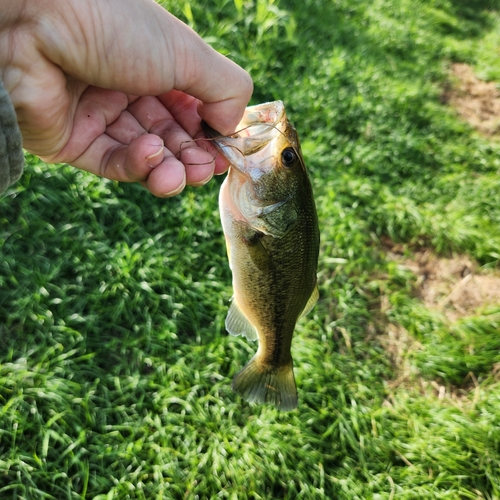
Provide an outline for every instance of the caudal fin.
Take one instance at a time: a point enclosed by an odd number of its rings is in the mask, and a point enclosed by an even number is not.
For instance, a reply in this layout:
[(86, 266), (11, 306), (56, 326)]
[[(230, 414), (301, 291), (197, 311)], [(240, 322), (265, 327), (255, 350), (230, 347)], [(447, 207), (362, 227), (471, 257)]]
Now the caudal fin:
[(295, 409), (297, 406), (297, 391), (293, 371), (293, 364), (291, 360), (288, 365), (277, 368), (265, 368), (258, 363), (255, 356), (247, 364), (234, 378), (232, 385), (233, 390), (239, 395), (249, 402), (266, 403), (274, 404), (279, 410), (288, 411)]

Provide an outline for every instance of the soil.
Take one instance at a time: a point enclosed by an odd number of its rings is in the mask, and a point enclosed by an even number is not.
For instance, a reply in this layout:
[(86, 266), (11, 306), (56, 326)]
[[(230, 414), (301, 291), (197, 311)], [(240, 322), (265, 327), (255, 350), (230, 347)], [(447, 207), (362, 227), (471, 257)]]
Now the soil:
[(416, 289), (418, 295), (427, 307), (444, 313), (451, 322), (455, 321), (461, 317), (473, 315), (488, 306), (500, 305), (500, 270), (482, 270), (477, 263), (467, 256), (463, 255), (455, 255), (448, 257), (439, 257), (429, 249), (421, 249), (413, 253), (411, 258), (404, 257), (403, 246), (386, 242), (388, 256), (410, 270), (417, 276)]
[[(461, 318), (478, 314), (486, 307), (500, 305), (500, 269), (484, 270), (470, 257), (463, 255), (455, 255), (447, 257), (439, 257), (430, 249), (418, 249), (409, 254), (407, 249), (402, 245), (393, 243), (389, 238), (384, 238), (382, 243), (388, 257), (416, 274), (416, 293), (428, 308), (440, 311), (452, 323)], [(454, 387), (442, 385), (435, 381), (428, 381), (421, 377), (412, 375), (412, 370), (408, 355), (411, 351), (418, 350), (423, 346), (400, 325), (389, 323), (385, 325), (385, 333), (381, 337), (381, 342), (389, 354), (396, 369), (396, 378), (388, 383), (391, 388), (420, 385), (422, 391), (432, 390), (439, 398), (450, 397), (454, 404), (461, 404), (462, 398), (466, 401), (468, 392), (473, 390), (477, 391), (479, 387), (475, 375), (471, 372), (468, 380), (464, 380), (463, 387)], [(500, 364), (493, 366), (493, 376), (500, 381)], [(388, 300), (382, 296), (382, 311), (390, 305), (383, 303)]]
[[(451, 323), (463, 317), (479, 314), (482, 309), (488, 306), (500, 305), (500, 270), (482, 270), (475, 261), (464, 255), (455, 255), (447, 257), (439, 257), (430, 249), (419, 249), (409, 254), (403, 245), (395, 244), (387, 238), (382, 242), (388, 257), (416, 274), (416, 293), (428, 308), (441, 311)], [(421, 344), (400, 325), (389, 323), (385, 325), (385, 332), (379, 339), (389, 354), (396, 369), (396, 377), (388, 383), (390, 389), (403, 388), (417, 388), (423, 394), (431, 391), (440, 399), (445, 398), (453, 404), (460, 408), (471, 403), (475, 405), (479, 397), (479, 385), (475, 375), (471, 372), (459, 388), (434, 380), (430, 381), (414, 373), (408, 356), (410, 352), (421, 349)], [(500, 382), (500, 363), (493, 367), (492, 375)], [(390, 304), (384, 304), (384, 297), (382, 297), (382, 310)], [(474, 396), (470, 398), (471, 390)]]
[(446, 90), (443, 94), (443, 101), (448, 103), (455, 108), (461, 117), (481, 133), (495, 139), (500, 139), (500, 92), (495, 82), (486, 82), (479, 79), (475, 76), (472, 69), (469, 65), (462, 63), (457, 63), (452, 65), (451, 69), (452, 75), (452, 84), (450, 89)]

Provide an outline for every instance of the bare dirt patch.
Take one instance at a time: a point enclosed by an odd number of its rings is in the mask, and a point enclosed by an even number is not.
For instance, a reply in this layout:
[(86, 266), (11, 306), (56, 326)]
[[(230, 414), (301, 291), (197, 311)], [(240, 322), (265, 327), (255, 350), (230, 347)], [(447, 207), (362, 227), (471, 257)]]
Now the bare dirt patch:
[(388, 249), (388, 256), (413, 272), (417, 277), (416, 289), (418, 295), (423, 301), (427, 307), (444, 313), (450, 321), (455, 321), (461, 317), (473, 315), (486, 306), (500, 305), (500, 272), (491, 270), (482, 270), (475, 261), (464, 255), (456, 255), (444, 258), (438, 256), (429, 249), (424, 249), (414, 252), (411, 258), (405, 257), (401, 246), (394, 244)]
[[(425, 248), (414, 250), (410, 253), (404, 245), (394, 243), (388, 238), (382, 238), (382, 245), (389, 258), (413, 272), (417, 278), (415, 288), (416, 294), (429, 309), (436, 310), (445, 315), (451, 323), (463, 317), (481, 314), (481, 310), (488, 306), (500, 305), (500, 270), (483, 270), (475, 261), (464, 255), (455, 255), (448, 257), (439, 257), (431, 250)], [(390, 356), (396, 370), (394, 380), (389, 382), (389, 387), (394, 390), (403, 387), (417, 389), (424, 392), (431, 390), (440, 400), (445, 397), (460, 405), (462, 400), (468, 401), (470, 391), (475, 390), (473, 401), (477, 400), (478, 383), (473, 373), (469, 373), (469, 379), (460, 387), (454, 387), (433, 381), (426, 380), (414, 372), (409, 356), (411, 352), (420, 350), (423, 346), (399, 324), (387, 323), (384, 327), (385, 333), (380, 337), (380, 341)], [(390, 307), (386, 297), (382, 295), (381, 304), (382, 313)], [(494, 378), (500, 381), (500, 364), (493, 369)]]
[[(415, 290), (418, 296), (429, 309), (437, 310), (444, 314), (451, 323), (463, 317), (481, 314), (481, 310), (488, 306), (500, 305), (500, 270), (482, 270), (477, 262), (464, 255), (455, 255), (448, 257), (438, 257), (431, 249), (418, 249), (408, 254), (409, 249), (386, 238), (381, 242), (389, 258), (413, 272), (417, 278)], [(481, 398), (481, 389), (475, 374), (471, 372), (459, 387), (437, 380), (427, 380), (416, 372), (411, 362), (411, 353), (422, 349), (421, 343), (412, 336), (403, 326), (389, 322), (384, 327), (385, 332), (379, 339), (389, 355), (395, 369), (395, 378), (387, 383), (392, 392), (399, 389), (416, 390), (423, 394), (432, 394), (439, 399), (445, 400), (460, 409), (474, 407)], [(492, 375), (500, 384), (500, 363), (493, 366)], [(382, 313), (388, 307), (387, 298), (383, 296), (381, 304)], [(391, 404), (389, 396), (386, 404)]]
[(461, 117), (481, 133), (494, 138), (500, 138), (500, 93), (496, 83), (492, 82), (487, 82), (480, 80), (475, 76), (471, 67), (463, 63), (457, 63), (452, 65), (453, 82), (450, 89), (444, 92), (443, 96), (443, 100), (451, 105), (457, 110)]

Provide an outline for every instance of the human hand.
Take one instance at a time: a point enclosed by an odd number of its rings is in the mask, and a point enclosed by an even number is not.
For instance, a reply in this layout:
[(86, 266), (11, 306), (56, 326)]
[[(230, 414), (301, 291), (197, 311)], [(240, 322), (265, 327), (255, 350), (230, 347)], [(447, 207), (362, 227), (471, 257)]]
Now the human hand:
[(151, 0), (26, 0), (22, 2), (0, 0), (0, 60), (1, 76), (16, 111), (25, 149), (51, 163), (64, 162), (110, 179), (128, 182), (139, 181), (156, 196), (171, 196), (180, 192), (186, 184), (202, 185), (215, 174), (227, 170), (227, 161), (218, 155), (208, 141), (193, 141), (203, 136), (200, 125), (201, 118), (223, 134), (232, 134), (252, 93), (252, 81), (244, 70), (211, 48), (188, 27)]

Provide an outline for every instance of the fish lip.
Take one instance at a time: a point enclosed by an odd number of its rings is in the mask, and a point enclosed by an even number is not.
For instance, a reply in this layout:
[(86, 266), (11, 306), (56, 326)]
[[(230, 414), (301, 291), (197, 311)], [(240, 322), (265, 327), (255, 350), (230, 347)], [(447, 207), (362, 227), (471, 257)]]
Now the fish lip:
[(233, 168), (246, 177), (248, 176), (243, 170), (239, 169), (237, 165), (235, 165), (234, 159), (230, 153), (231, 151), (231, 145), (227, 143), (230, 140), (237, 138), (233, 136), (225, 136), (220, 133), (209, 125), (203, 119), (201, 122), (201, 127), (205, 135), (208, 139), (213, 141), (218, 150), (227, 158), (230, 163), (230, 169), (234, 169)]

